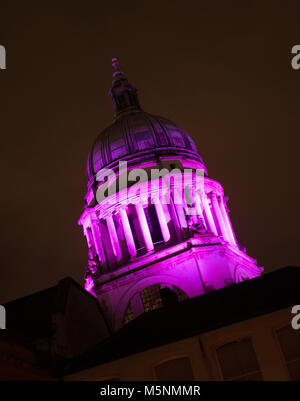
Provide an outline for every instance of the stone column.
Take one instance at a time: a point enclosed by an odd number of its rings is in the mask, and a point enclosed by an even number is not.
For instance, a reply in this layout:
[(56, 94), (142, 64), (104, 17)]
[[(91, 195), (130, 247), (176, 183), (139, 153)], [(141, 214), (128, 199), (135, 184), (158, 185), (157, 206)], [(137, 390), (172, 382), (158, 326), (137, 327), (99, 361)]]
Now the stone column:
[(183, 199), (182, 190), (181, 188), (177, 188), (173, 185), (171, 186), (172, 192), (172, 197), (171, 204), (173, 207), (174, 213), (176, 213), (178, 226), (180, 232), (178, 233), (180, 234), (179, 239), (184, 237), (184, 230), (187, 230), (188, 226), (186, 217), (184, 209), (184, 203)]
[(226, 199), (223, 197), (221, 197), (220, 200), (220, 207), (224, 222), (225, 222), (226, 226), (226, 230), (230, 239), (230, 242), (235, 245), (237, 245), (237, 241), (232, 227), (228, 213), (228, 211), (225, 201), (226, 203)]
[(122, 208), (120, 209), (120, 213), (123, 229), (125, 238), (128, 250), (129, 253), (131, 258), (134, 258), (136, 255), (136, 248), (133, 236), (128, 218), (126, 211)]
[(170, 234), (168, 226), (163, 209), (163, 207), (158, 197), (156, 197), (152, 200), (154, 203), (157, 215), (161, 230), (164, 241), (164, 242), (168, 242), (170, 239)]
[(148, 225), (143, 206), (141, 203), (136, 203), (135, 206), (139, 222), (143, 237), (145, 245), (147, 251), (152, 251), (154, 248), (150, 231)]
[(118, 237), (117, 234), (114, 222), (113, 217), (111, 214), (110, 216), (106, 218), (106, 221), (110, 238), (113, 250), (113, 252), (118, 262), (121, 261), (122, 257), (121, 250)]
[(201, 202), (200, 198), (198, 194), (195, 194), (195, 203), (196, 211), (198, 218), (199, 221), (203, 226), (205, 230), (206, 226), (203, 214)]
[(210, 208), (209, 201), (206, 194), (204, 192), (202, 197), (205, 213), (207, 220), (209, 231), (216, 235), (218, 235), (217, 229), (215, 224), (213, 216)]
[(222, 235), (224, 240), (230, 242), (229, 237), (227, 233), (225, 223), (223, 219), (222, 215), (217, 198), (216, 194), (212, 192), (212, 193), (209, 194), (212, 204), (217, 221), (221, 231), (221, 235)]

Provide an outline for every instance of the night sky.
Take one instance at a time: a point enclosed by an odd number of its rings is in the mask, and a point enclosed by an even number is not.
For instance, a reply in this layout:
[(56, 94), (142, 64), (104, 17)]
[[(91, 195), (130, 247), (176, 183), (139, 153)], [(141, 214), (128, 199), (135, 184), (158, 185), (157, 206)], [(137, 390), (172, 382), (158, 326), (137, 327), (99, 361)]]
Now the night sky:
[(77, 221), (83, 210), (86, 185), (85, 165), (89, 149), (96, 136), (113, 121), (113, 110), (107, 94), (112, 80), (111, 57), (119, 57), (122, 69), (139, 91), (140, 102), (144, 110), (173, 120), (193, 137), (208, 169), (209, 176), (220, 181), (229, 200), (232, 221), (238, 240), (267, 272), (289, 265), (300, 265), (299, 238), (299, 152), (300, 71), (291, 69), (291, 48), (300, 42), (300, 1), (214, 1), (114, 1), (58, 2), (2, 2), (0, 12), (0, 44), (7, 48), (7, 69), (0, 72), (1, 182), (2, 191), (0, 212), (1, 248), (0, 303), (20, 297), (56, 284), (61, 279), (69, 275), (82, 284), (87, 258), (86, 242)]

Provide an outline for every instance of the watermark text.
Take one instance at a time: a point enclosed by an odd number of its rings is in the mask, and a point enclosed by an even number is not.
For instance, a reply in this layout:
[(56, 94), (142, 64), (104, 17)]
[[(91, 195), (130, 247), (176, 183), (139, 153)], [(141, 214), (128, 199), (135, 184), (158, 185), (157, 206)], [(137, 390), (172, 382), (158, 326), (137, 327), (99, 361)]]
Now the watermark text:
[(0, 45), (0, 69), (2, 70), (6, 69), (6, 50), (4, 46), (2, 45)]
[(292, 58), (291, 62), (291, 65), (294, 70), (298, 70), (300, 67), (300, 45), (294, 45), (291, 50), (291, 53), (296, 55)]
[(295, 315), (292, 319), (291, 324), (293, 329), (295, 330), (299, 330), (300, 328), (300, 305), (296, 305), (292, 307), (291, 313)]
[(4, 306), (2, 305), (0, 305), (0, 330), (2, 330), (6, 329), (6, 311)]

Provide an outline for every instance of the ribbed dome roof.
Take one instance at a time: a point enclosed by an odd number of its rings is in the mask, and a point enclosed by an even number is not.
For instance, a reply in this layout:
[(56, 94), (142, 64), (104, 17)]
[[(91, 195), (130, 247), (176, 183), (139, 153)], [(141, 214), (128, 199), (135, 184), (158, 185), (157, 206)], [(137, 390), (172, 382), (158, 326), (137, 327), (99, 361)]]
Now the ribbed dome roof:
[(203, 163), (194, 142), (186, 132), (174, 123), (164, 118), (158, 116), (154, 116), (142, 111), (124, 115), (103, 131), (97, 138), (92, 147), (88, 158), (87, 169), (87, 174), (89, 180), (96, 175), (98, 171), (116, 161), (121, 160), (127, 160), (152, 150), (159, 151), (159, 153), (171, 153), (184, 152), (190, 154), (191, 157)]
[(112, 163), (121, 160), (130, 160), (135, 157), (154, 152), (162, 154), (185, 154), (203, 163), (194, 142), (186, 132), (174, 123), (162, 117), (150, 115), (142, 110), (139, 104), (137, 96), (137, 91), (129, 82), (119, 67), (117, 60), (113, 58), (113, 65), (116, 71), (113, 76), (112, 88), (109, 93), (115, 110), (116, 121), (104, 130), (96, 139), (90, 151), (87, 163), (87, 174), (89, 181), (95, 178), (96, 174), (103, 168), (107, 167)]

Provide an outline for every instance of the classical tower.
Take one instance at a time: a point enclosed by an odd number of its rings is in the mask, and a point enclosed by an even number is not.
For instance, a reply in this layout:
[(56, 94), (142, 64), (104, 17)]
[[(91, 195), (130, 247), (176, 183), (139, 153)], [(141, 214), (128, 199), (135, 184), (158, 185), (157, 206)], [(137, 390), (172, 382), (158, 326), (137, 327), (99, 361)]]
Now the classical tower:
[(206, 168), (191, 137), (182, 129), (167, 119), (144, 112), (140, 107), (136, 90), (129, 82), (119, 67), (117, 59), (113, 59), (114, 69), (112, 87), (109, 93), (115, 112), (115, 121), (98, 136), (91, 149), (87, 164), (88, 185), (85, 208), (79, 221), (87, 241), (89, 251), (89, 263), (85, 273), (85, 288), (97, 297), (113, 330), (117, 329), (142, 313), (159, 307), (168, 300), (176, 298), (180, 301), (260, 275), (263, 269), (238, 245), (228, 214), (227, 201), (220, 183), (208, 177)]

